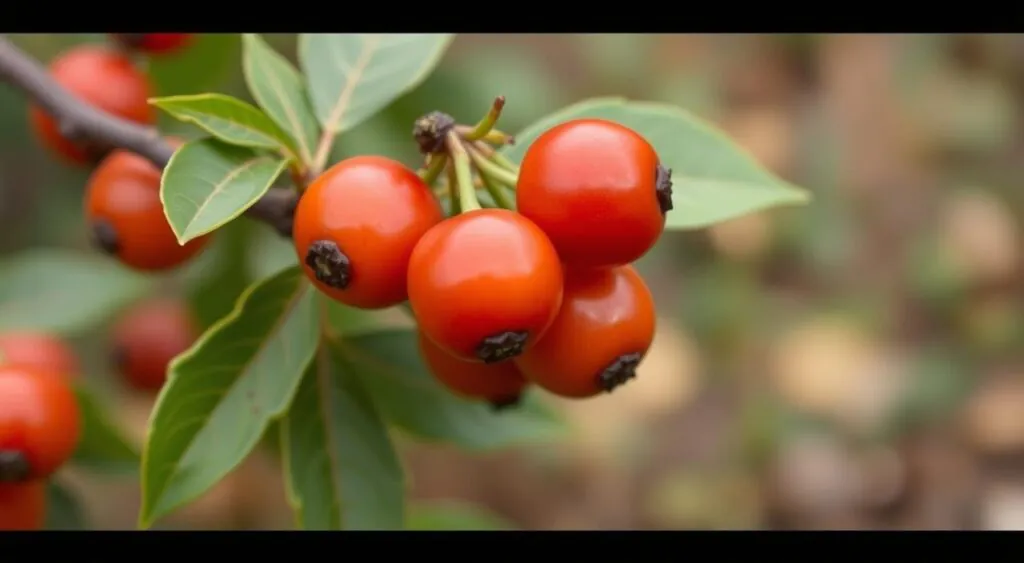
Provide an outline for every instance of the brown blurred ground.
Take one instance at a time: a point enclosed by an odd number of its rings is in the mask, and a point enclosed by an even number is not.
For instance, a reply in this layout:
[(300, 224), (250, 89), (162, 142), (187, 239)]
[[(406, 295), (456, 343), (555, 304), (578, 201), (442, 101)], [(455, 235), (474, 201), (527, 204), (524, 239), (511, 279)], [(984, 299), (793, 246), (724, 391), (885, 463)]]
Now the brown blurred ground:
[[(657, 297), (663, 326), (638, 379), (610, 396), (584, 402), (561, 402), (574, 430), (566, 444), (475, 456), (440, 447), (404, 444), (413, 495), (419, 499), (462, 499), (479, 503), (526, 529), (753, 528), (909, 528), (1024, 529), (1024, 327), (1022, 323), (1021, 214), (1024, 210), (1022, 112), (1024, 41), (1014, 36), (620, 36), (467, 36), (458, 38), (437, 77), (402, 105), (445, 101), (444, 86), (475, 83), (448, 107), (412, 107), (413, 116), (436, 108), (476, 117), (492, 95), (507, 95), (511, 130), (578, 98), (615, 94), (675, 103), (719, 124), (768, 168), (815, 193), (813, 205), (744, 217), (705, 231), (669, 234), (640, 265)], [(275, 463), (261, 454), (201, 502), (168, 521), (167, 526), (201, 528), (283, 528), (291, 525)], [(136, 484), (73, 475), (98, 528), (133, 526), (138, 494)], [(44, 155), (31, 153), (0, 160), (3, 196), (0, 224), (17, 222), (38, 195), (26, 187), (44, 184)], [(392, 134), (354, 133), (347, 149), (383, 146), (407, 133), (398, 125)], [(142, 427), (147, 406), (125, 401), (125, 418)], [(36, 220), (57, 224), (75, 213), (73, 202)], [(25, 235), (4, 242), (5, 248), (41, 241), (50, 235)]]

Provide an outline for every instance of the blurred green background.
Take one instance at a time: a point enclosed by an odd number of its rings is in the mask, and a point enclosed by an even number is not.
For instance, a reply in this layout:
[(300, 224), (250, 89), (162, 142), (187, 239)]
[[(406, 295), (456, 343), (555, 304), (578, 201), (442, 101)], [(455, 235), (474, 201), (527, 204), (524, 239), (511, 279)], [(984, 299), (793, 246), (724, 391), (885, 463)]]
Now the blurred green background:
[[(414, 92), (340, 139), (334, 157), (381, 152), (418, 166), (411, 130), (414, 118), (436, 108), (472, 124), (499, 94), (508, 99), (500, 127), (512, 132), (569, 103), (592, 96), (616, 95), (675, 103), (717, 124), (773, 172), (814, 192), (812, 205), (751, 215), (703, 231), (668, 233), (639, 265), (655, 294), (661, 315), (658, 337), (636, 380), (608, 397), (560, 404), (573, 428), (565, 444), (482, 455), (402, 442), (416, 508), (413, 526), (546, 529), (897, 528), (1024, 529), (1024, 272), (1021, 261), (1024, 63), (1024, 37), (901, 35), (620, 35), (462, 35), (457, 38), (435, 74)], [(57, 165), (28, 134), (25, 100), (10, 88), (0, 88), (0, 251), (5, 255), (41, 245), (87, 249), (80, 207), (86, 173)], [(213, 492), (163, 523), (172, 528), (289, 528), (292, 523), (274, 458), (259, 452)], [(248, 99), (240, 72), (238, 35), (208, 35), (184, 55), (149, 63), (160, 95), (220, 91)], [(289, 244), (245, 218), (200, 262), (168, 279), (166, 291), (184, 291), (231, 251), (245, 252), (253, 279), (295, 259)], [(64, 476), (83, 497), (94, 528), (133, 528), (138, 506), (137, 484), (130, 479), (73, 474)], [(118, 415), (141, 440), (151, 400), (122, 391), (109, 373), (103, 331), (74, 340), (97, 384), (117, 394)], [(13, 39), (44, 62), (75, 42), (105, 40), (103, 35), (23, 35)], [(269, 35), (264, 37), (294, 61), (295, 35)], [(196, 131), (167, 119), (164, 130), (188, 137)]]

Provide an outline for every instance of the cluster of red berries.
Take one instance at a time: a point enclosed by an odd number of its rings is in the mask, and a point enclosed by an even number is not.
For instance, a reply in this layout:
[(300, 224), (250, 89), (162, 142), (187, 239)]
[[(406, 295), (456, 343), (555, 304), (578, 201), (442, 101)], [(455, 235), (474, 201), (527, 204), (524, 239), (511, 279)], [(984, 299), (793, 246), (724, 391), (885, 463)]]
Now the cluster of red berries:
[(463, 188), (469, 169), (452, 163), (472, 150), (478, 171), (488, 167), (478, 142), (455, 137), (453, 121), (443, 115), (418, 128), (417, 139), (431, 158), (445, 158), (450, 168), (449, 191), (460, 190), (461, 211), (447, 218), (430, 185), (429, 173), (419, 175), (395, 160), (377, 156), (359, 156), (339, 162), (310, 184), (297, 205), (293, 233), (296, 252), (314, 286), (331, 298), (357, 308), (378, 309), (408, 301), (418, 323), (421, 354), (433, 374), (454, 393), (500, 406), (515, 404), (530, 383), (563, 397), (584, 398), (606, 392), (631, 379), (655, 336), (655, 311), (651, 293), (631, 263), (645, 254), (660, 237), (671, 202), (671, 171), (662, 166), (653, 147), (638, 132), (606, 120), (576, 120), (555, 126), (538, 137), (527, 150), (516, 177), (505, 174), (507, 188), (515, 191), (516, 209), (482, 207), (472, 194), (477, 187)]
[[(143, 157), (124, 150), (112, 150), (82, 136), (72, 127), (58, 122), (41, 107), (33, 105), (29, 111), (31, 126), (43, 145), (67, 163), (80, 166), (96, 165), (86, 187), (85, 210), (94, 243), (127, 266), (142, 271), (162, 271), (176, 267), (198, 254), (208, 243), (208, 237), (200, 237), (180, 246), (163, 211), (159, 195), (161, 171)], [(191, 39), (191, 34), (113, 34), (113, 45), (79, 45), (58, 56), (50, 65), (50, 72), (55, 81), (81, 100), (109, 114), (143, 125), (156, 125), (156, 111), (147, 102), (154, 90), (147, 75), (135, 64), (133, 54), (162, 55), (183, 48)], [(180, 146), (181, 140), (169, 139), (171, 143)]]
[[(70, 459), (78, 445), (81, 434), (80, 410), (72, 386), (80, 374), (80, 361), (68, 344), (52, 334), (34, 331), (13, 331), (0, 334), (0, 530), (30, 530), (43, 528), (46, 509), (46, 484), (49, 477)], [(192, 344), (198, 334), (187, 309), (181, 302), (161, 299), (140, 303), (125, 313), (114, 326), (111, 340), (116, 368), (126, 383), (133, 388), (145, 391), (157, 390), (163, 384), (168, 363)]]

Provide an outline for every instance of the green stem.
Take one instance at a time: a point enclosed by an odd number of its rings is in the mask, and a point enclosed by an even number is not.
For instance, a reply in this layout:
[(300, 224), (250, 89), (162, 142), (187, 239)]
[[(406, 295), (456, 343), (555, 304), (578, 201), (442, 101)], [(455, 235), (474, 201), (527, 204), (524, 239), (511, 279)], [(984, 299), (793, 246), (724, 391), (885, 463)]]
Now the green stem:
[(497, 165), (510, 171), (518, 175), (519, 170), (516, 164), (509, 160), (490, 146), (483, 142), (478, 141), (473, 143), (473, 147), (476, 149), (489, 160), (493, 161)]
[(518, 177), (518, 166), (500, 153), (495, 152), (491, 159), (494, 163), (503, 168), (509, 171), (515, 173)]
[(504, 96), (500, 96), (495, 99), (489, 112), (482, 120), (475, 125), (473, 129), (464, 135), (464, 138), (469, 141), (475, 141), (484, 138), (487, 134), (491, 132), (498, 119), (499, 119), (505, 102)]
[(510, 198), (505, 190), (502, 186), (494, 182), (493, 179), (485, 175), (479, 175), (487, 191), (498, 205), (504, 209), (513, 210), (515, 207), (515, 202)]
[(479, 171), (482, 177), (489, 177), (498, 183), (503, 184), (514, 190), (518, 180), (518, 176), (515, 172), (502, 168), (481, 154), (477, 149), (470, 147), (469, 150), (474, 164)]
[(511, 144), (515, 141), (513, 136), (493, 128), (492, 130), (478, 140), (497, 145), (506, 145)]
[(461, 204), (457, 188), (458, 184), (454, 166), (454, 161), (449, 161), (447, 168), (446, 166), (447, 182), (447, 189), (452, 209), (452, 216), (461, 213)]
[(430, 157), (429, 164), (425, 170), (419, 171), (419, 174), (426, 184), (433, 185), (444, 169), (447, 162), (447, 155), (434, 153)]
[(489, 174), (483, 170), (489, 166), (493, 166), (484, 155), (472, 147), (468, 147), (468, 153), (473, 163), (478, 168), (479, 176), (484, 186), (498, 205), (506, 209), (515, 209), (515, 202), (505, 193), (505, 187), (514, 191), (514, 184), (510, 186), (506, 184), (501, 179)]
[(307, 171), (304, 166), (299, 161), (295, 160), (291, 164), (289, 168), (289, 172), (292, 180), (292, 184), (296, 193), (301, 196), (307, 186)]
[(447, 146), (452, 159), (461, 213), (482, 209), (475, 192), (475, 188), (472, 178), (472, 172), (470, 164), (470, 158), (465, 148), (455, 132), (450, 132), (446, 140)]

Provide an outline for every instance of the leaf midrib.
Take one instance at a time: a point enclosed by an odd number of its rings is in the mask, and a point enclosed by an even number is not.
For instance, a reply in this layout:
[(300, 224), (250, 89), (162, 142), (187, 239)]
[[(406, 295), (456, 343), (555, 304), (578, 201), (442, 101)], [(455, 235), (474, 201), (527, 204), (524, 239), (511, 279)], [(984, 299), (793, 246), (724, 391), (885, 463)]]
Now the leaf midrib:
[[(263, 74), (274, 96), (281, 106), (289, 122), (295, 130), (296, 138), (300, 151), (302, 160), (307, 163), (311, 157), (311, 147), (307, 146), (306, 139), (306, 130), (293, 107), (289, 103), (276, 74), (271, 70)], [(260, 48), (272, 52), (271, 56), (279, 55), (268, 46), (261, 44), (262, 39), (254, 38), (249, 40)], [(254, 71), (255, 61), (250, 57), (249, 64), (250, 70)], [(291, 69), (282, 67), (286, 72)], [(273, 65), (263, 65), (268, 67)]]
[(220, 124), (226, 128), (228, 126), (237, 128), (269, 144), (278, 145), (278, 139), (261, 129), (253, 125), (249, 122), (243, 122), (235, 119), (214, 115), (210, 113), (192, 109), (176, 108), (175, 112), (178, 114), (180, 119), (200, 125), (206, 124), (211, 125), (215, 123)]
[[(375, 373), (384, 374), (388, 379), (421, 389), (428, 390), (431, 386), (416, 379), (403, 377), (397, 373), (397, 369), (392, 365), (380, 360), (374, 355), (363, 352), (358, 346), (350, 346), (348, 337), (337, 335), (334, 340), (337, 347), (345, 352), (346, 356), (351, 356), (352, 362), (365, 364), (376, 368)], [(385, 334), (402, 334), (403, 330), (384, 330), (374, 334), (364, 334), (359, 337), (374, 336)]]
[(239, 175), (259, 163), (272, 160), (265, 156), (259, 156), (249, 160), (232, 170), (215, 185), (213, 191), (209, 193), (201, 205), (196, 210), (192, 217), (183, 229), (183, 234), (189, 234), (189, 232), (209, 203), (218, 196), (231, 181)]
[(329, 478), (333, 486), (333, 491), (331, 495), (332, 508), (336, 510), (339, 527), (343, 526), (342, 500), (341, 496), (342, 484), (339, 477), (341, 465), (334, 447), (337, 443), (333, 427), (334, 419), (330, 401), (332, 389), (330, 362), (334, 360), (330, 355), (328, 347), (322, 342), (318, 349), (317, 365), (315, 370), (318, 393), (318, 406), (321, 410), (322, 419), (324, 426), (325, 446), (329, 467)]
[(352, 72), (346, 77), (344, 86), (335, 105), (332, 109), (324, 126), (323, 135), (332, 135), (336, 133), (353, 95), (358, 86), (361, 77), (378, 50), (378, 46), (382, 38), (378, 35), (369, 36), (359, 35), (363, 42), (363, 49), (352, 68)]

